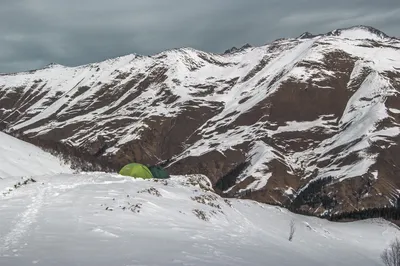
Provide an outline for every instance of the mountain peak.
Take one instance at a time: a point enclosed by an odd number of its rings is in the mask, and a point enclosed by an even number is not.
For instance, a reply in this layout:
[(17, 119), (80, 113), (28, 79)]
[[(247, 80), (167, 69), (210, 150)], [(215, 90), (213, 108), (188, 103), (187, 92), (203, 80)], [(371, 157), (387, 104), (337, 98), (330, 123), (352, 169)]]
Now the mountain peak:
[(305, 32), (298, 37), (298, 39), (306, 39), (315, 37), (316, 35), (313, 34), (307, 31), (308, 32)]
[(346, 28), (336, 29), (325, 34), (327, 36), (338, 36), (346, 38), (355, 39), (378, 39), (380, 40), (385, 38), (389, 38), (389, 36), (383, 32), (377, 29), (370, 26), (361, 25), (357, 25), (357, 26), (348, 27)]
[(64, 67), (63, 65), (57, 63), (51, 62), (53, 63), (50, 63), (44, 66), (43, 69), (51, 68)]
[(319, 36), (334, 36), (346, 38), (351, 39), (364, 39), (381, 40), (386, 38), (390, 38), (388, 35), (381, 31), (375, 28), (370, 26), (361, 25), (358, 25), (349, 27), (345, 28), (342, 28), (336, 29), (324, 34), (321, 34), (315, 35), (307, 31), (300, 35), (297, 39), (308, 39), (313, 38)]
[(226, 50), (224, 53), (225, 54), (233, 53), (245, 50), (246, 49), (251, 47), (253, 46), (247, 43), (246, 44), (239, 48), (235, 47), (235, 46), (231, 48)]

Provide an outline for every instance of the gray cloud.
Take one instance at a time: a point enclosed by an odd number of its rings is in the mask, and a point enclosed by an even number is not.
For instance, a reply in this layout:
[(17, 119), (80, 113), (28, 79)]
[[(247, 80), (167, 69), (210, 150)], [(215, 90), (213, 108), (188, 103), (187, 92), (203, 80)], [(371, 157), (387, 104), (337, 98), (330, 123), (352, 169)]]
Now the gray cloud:
[(104, 0), (0, 0), (0, 72), (12, 72), (41, 67), (52, 62), (73, 66), (98, 61), (130, 53), (153, 54), (167, 49), (187, 46), (206, 51), (219, 53), (231, 47), (245, 44), (260, 45), (281, 37), (295, 37), (306, 31), (322, 33), (338, 28), (362, 24), (373, 26), (393, 36), (400, 36), (400, 5), (397, 0), (332, 0), (253, 0), (249, 1), (237, 0), (148, 0), (144, 1), (134, 0), (118, 0), (114, 1)]

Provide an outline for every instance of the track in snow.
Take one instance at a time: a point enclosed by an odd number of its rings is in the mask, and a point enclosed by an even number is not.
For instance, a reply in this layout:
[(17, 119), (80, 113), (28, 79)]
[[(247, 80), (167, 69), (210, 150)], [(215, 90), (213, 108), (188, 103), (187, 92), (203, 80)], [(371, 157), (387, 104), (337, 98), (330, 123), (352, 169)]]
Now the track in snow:
[(37, 189), (36, 187), (37, 193), (35, 196), (31, 198), (32, 202), (26, 207), (26, 210), (18, 215), (12, 224), (12, 227), (9, 231), (5, 236), (0, 238), (1, 239), (0, 246), (0, 256), (12, 249), (14, 253), (19, 249), (20, 245), (20, 240), (30, 232), (28, 232), (32, 224), (35, 223), (37, 215), (39, 211), (45, 200), (45, 196), (48, 188), (42, 188), (38, 187)]

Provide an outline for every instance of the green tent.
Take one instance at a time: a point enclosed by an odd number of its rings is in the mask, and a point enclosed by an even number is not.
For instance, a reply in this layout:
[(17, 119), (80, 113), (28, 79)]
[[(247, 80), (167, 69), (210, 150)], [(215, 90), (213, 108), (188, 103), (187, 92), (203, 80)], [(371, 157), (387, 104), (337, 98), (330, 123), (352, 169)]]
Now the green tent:
[(152, 174), (154, 178), (161, 179), (166, 179), (170, 177), (169, 173), (163, 168), (160, 166), (150, 166), (148, 167)]
[(120, 170), (119, 174), (136, 178), (140, 178), (147, 179), (153, 178), (153, 176), (150, 170), (144, 165), (137, 163), (131, 163), (126, 165)]

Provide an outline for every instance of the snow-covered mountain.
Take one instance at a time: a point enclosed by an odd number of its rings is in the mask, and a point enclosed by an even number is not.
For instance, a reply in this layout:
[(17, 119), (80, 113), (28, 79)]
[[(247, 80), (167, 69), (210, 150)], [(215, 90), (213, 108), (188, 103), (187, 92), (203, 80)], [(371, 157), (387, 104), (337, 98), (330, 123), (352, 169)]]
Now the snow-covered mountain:
[(163, 162), (173, 174), (203, 174), (209, 177), (214, 187), (222, 195), (255, 199), (260, 202), (275, 203), (316, 214), (358, 210), (365, 208), (390, 206), (396, 203), (399, 196), (400, 182), (398, 177), (400, 162), (399, 136), (400, 102), (397, 96), (400, 85), (400, 41), (370, 27), (358, 26), (318, 35), (306, 33), (297, 38), (280, 39), (260, 47), (245, 46), (239, 49), (232, 49), (221, 55), (207, 53), (189, 48), (174, 49), (152, 56), (129, 55), (97, 63), (76, 67), (68, 67), (52, 64), (43, 69), (0, 76), (0, 128), (20, 138), (43, 147), (78, 156), (80, 161), (100, 163), (104, 169), (118, 169), (127, 162), (134, 161), (149, 163)]

